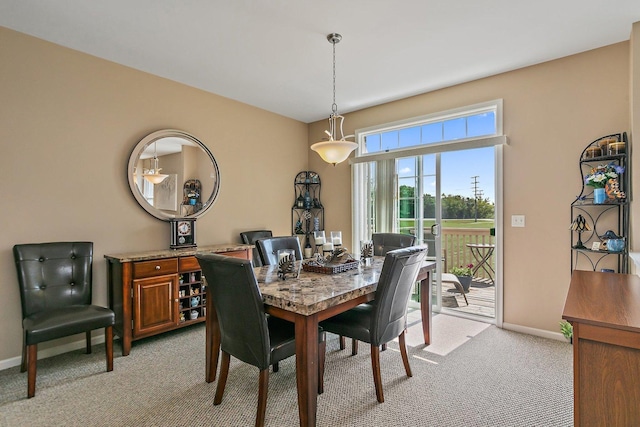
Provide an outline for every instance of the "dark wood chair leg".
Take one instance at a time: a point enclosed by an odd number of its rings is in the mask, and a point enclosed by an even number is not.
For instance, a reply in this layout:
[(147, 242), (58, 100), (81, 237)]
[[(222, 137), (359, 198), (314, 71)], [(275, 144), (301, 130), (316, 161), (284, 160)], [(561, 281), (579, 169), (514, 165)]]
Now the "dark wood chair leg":
[(230, 354), (226, 352), (222, 351), (222, 356), (220, 360), (220, 371), (216, 393), (214, 399), (214, 405), (219, 405), (222, 401), (228, 375), (230, 362)]
[(324, 391), (324, 374), (325, 366), (326, 344), (326, 340), (322, 340), (319, 344), (318, 349), (318, 394), (322, 394)]
[(20, 372), (25, 372), (27, 369), (27, 354), (26, 337), (23, 336), (22, 356), (21, 367)]
[(106, 354), (107, 372), (113, 371), (113, 327), (109, 326), (105, 328), (105, 350)]
[(372, 344), (371, 347), (371, 357), (373, 374), (376, 393), (377, 400), (380, 404), (384, 402), (380, 366), (380, 347)]
[(352, 339), (352, 356), (353, 356), (357, 355), (358, 351), (358, 342), (356, 339)]
[(272, 368), (273, 368), (273, 372), (275, 373), (279, 371), (279, 363), (277, 362), (275, 363), (273, 363)]
[(269, 372), (268, 368), (261, 371), (259, 375), (259, 385), (258, 404), (255, 425), (257, 427), (263, 427), (265, 422), (266, 414), (266, 410), (268, 390)]
[(387, 344), (385, 343), (386, 344), (382, 344), (381, 349), (381, 351), (385, 351), (387, 348)]
[(92, 346), (91, 342), (92, 332), (90, 331), (86, 331), (86, 354), (91, 354), (92, 350)]
[(35, 396), (36, 377), (37, 367), (37, 344), (32, 344), (27, 347), (27, 360), (28, 382), (28, 398), (31, 398)]
[(399, 345), (402, 358), (406, 373), (407, 377), (412, 377), (412, 373), (411, 370), (407, 353), (405, 337), (405, 331), (404, 331), (400, 334), (399, 339)]
[(340, 350), (344, 350), (346, 347), (346, 340), (344, 336), (340, 336), (339, 339), (339, 348)]

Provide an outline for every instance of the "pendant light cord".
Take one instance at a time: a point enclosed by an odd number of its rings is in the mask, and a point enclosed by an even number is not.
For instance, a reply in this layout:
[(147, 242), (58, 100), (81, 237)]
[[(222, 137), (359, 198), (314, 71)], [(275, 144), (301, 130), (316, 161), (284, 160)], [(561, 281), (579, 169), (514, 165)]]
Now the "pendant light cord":
[(333, 41), (332, 39), (333, 51), (333, 98), (332, 111), (335, 115), (337, 113), (336, 94), (336, 43), (339, 41), (334, 39)]

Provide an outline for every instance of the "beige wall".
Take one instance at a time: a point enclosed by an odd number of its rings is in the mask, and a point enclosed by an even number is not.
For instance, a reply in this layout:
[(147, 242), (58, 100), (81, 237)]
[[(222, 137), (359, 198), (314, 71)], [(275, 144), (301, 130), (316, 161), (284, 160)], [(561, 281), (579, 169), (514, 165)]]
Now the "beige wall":
[(278, 234), (290, 234), (290, 213), (293, 195), (292, 183), (298, 171), (307, 169), (308, 153), (306, 124), (36, 39), (0, 27), (0, 141), (2, 148), (0, 159), (0, 224), (1, 229), (0, 252), (0, 361), (19, 356), (21, 345), (21, 308), (11, 247), (17, 243), (69, 240), (90, 240), (94, 242), (94, 301), (100, 304), (107, 304), (105, 253), (169, 248), (169, 225), (146, 214), (130, 193), (125, 173), (129, 155), (136, 144), (149, 133), (164, 128), (180, 129), (191, 133), (205, 143), (215, 156), (221, 171), (221, 188), (218, 200), (208, 213), (196, 222), (199, 244), (239, 242), (239, 231), (267, 228)]
[[(606, 134), (629, 130), (629, 42), (624, 42), (600, 49), (394, 102), (345, 115), (345, 133), (350, 134), (357, 129), (500, 98), (504, 100), (504, 133), (508, 136), (509, 144), (504, 150), (504, 217), (506, 222), (504, 232), (504, 323), (557, 332), (570, 277), (570, 204), (579, 193), (581, 186), (578, 164), (580, 154), (588, 143)], [(346, 162), (335, 167), (323, 163), (313, 152), (310, 157), (310, 169), (320, 173), (323, 184), (323, 203), (326, 209), (325, 229), (351, 230), (350, 199), (350, 167)], [(315, 141), (321, 138), (326, 125), (324, 121), (310, 125), (309, 140)], [(526, 228), (510, 228), (510, 219), (513, 214), (526, 214)], [(345, 241), (351, 242), (351, 233), (345, 233)]]
[[(640, 22), (633, 23), (630, 39), (630, 68), (631, 72), (630, 83), (630, 92), (631, 96), (630, 103), (631, 129), (633, 134), (640, 131)], [(640, 231), (635, 231), (640, 229), (640, 208), (634, 209), (634, 206), (639, 206), (639, 202), (632, 204), (631, 213), (631, 222), (630, 227), (634, 237), (630, 240), (631, 250), (638, 253), (638, 261), (640, 264)], [(632, 154), (631, 165), (640, 165), (640, 149), (632, 149)], [(632, 175), (631, 189), (640, 189), (640, 174), (636, 173)], [(636, 268), (636, 273), (640, 275), (640, 268)], [(638, 200), (637, 195), (634, 199)]]
[[(106, 268), (102, 257), (105, 253), (163, 248), (169, 245), (169, 225), (150, 216), (139, 207), (129, 191), (125, 173), (128, 157), (135, 144), (147, 134), (162, 128), (182, 129), (195, 135), (211, 149), (221, 170), (221, 189), (218, 201), (198, 223), (198, 243), (209, 244), (236, 241), (241, 230), (269, 228), (276, 234), (290, 234), (291, 183), (297, 172), (308, 168), (321, 174), (326, 230), (341, 229), (347, 242), (351, 242), (350, 167), (345, 163), (333, 167), (321, 161), (307, 146), (322, 137), (327, 121), (305, 124), (214, 95), (0, 28), (0, 139), (4, 153), (0, 159), (0, 184), (2, 231), (0, 266), (0, 361), (19, 356), (21, 342), (20, 303), (11, 248), (15, 243), (64, 240), (91, 240), (95, 242), (95, 302), (106, 305)], [(556, 332), (569, 282), (569, 205), (580, 189), (577, 159), (586, 144), (604, 134), (630, 130), (629, 91), (629, 43), (627, 42), (345, 115), (345, 131), (500, 98), (504, 99), (504, 130), (510, 141), (504, 152), (504, 215), (526, 214), (526, 229), (505, 228), (504, 322)]]

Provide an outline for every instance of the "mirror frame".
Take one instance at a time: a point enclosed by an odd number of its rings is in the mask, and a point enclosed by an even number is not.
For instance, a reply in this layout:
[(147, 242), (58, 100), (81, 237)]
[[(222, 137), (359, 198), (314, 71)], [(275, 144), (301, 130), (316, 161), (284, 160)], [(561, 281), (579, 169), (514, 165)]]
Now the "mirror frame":
[(131, 193), (141, 207), (151, 215), (161, 220), (168, 221), (175, 218), (183, 218), (179, 216), (167, 214), (151, 205), (143, 196), (136, 182), (134, 172), (140, 157), (147, 147), (159, 140), (168, 137), (185, 139), (195, 144), (202, 149), (209, 158), (212, 163), (215, 175), (215, 183), (211, 195), (203, 204), (203, 208), (194, 214), (183, 216), (186, 218), (197, 218), (203, 215), (211, 208), (218, 196), (220, 187), (220, 171), (216, 161), (210, 150), (198, 139), (194, 136), (184, 131), (173, 129), (164, 129), (153, 132), (142, 139), (134, 148), (129, 158), (127, 170), (127, 177)]

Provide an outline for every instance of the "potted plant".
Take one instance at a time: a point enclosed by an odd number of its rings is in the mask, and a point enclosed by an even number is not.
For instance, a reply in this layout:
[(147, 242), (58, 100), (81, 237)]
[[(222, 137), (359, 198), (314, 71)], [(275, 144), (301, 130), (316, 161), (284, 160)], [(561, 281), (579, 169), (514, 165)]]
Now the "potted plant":
[(589, 173), (585, 177), (585, 185), (590, 186), (594, 188), (594, 198), (593, 203), (598, 204), (604, 203), (606, 199), (605, 187), (611, 182), (615, 184), (617, 181), (619, 174), (624, 173), (624, 167), (611, 162), (611, 163), (604, 165), (600, 165), (591, 169)]
[(472, 274), (473, 264), (469, 264), (466, 266), (453, 267), (450, 269), (450, 273), (455, 275), (458, 279), (463, 287), (464, 291), (468, 293), (472, 278)]
[(571, 323), (565, 320), (561, 320), (559, 324), (560, 324), (560, 328), (561, 332), (565, 337), (568, 340), (572, 343), (572, 333), (573, 335), (572, 327)]

